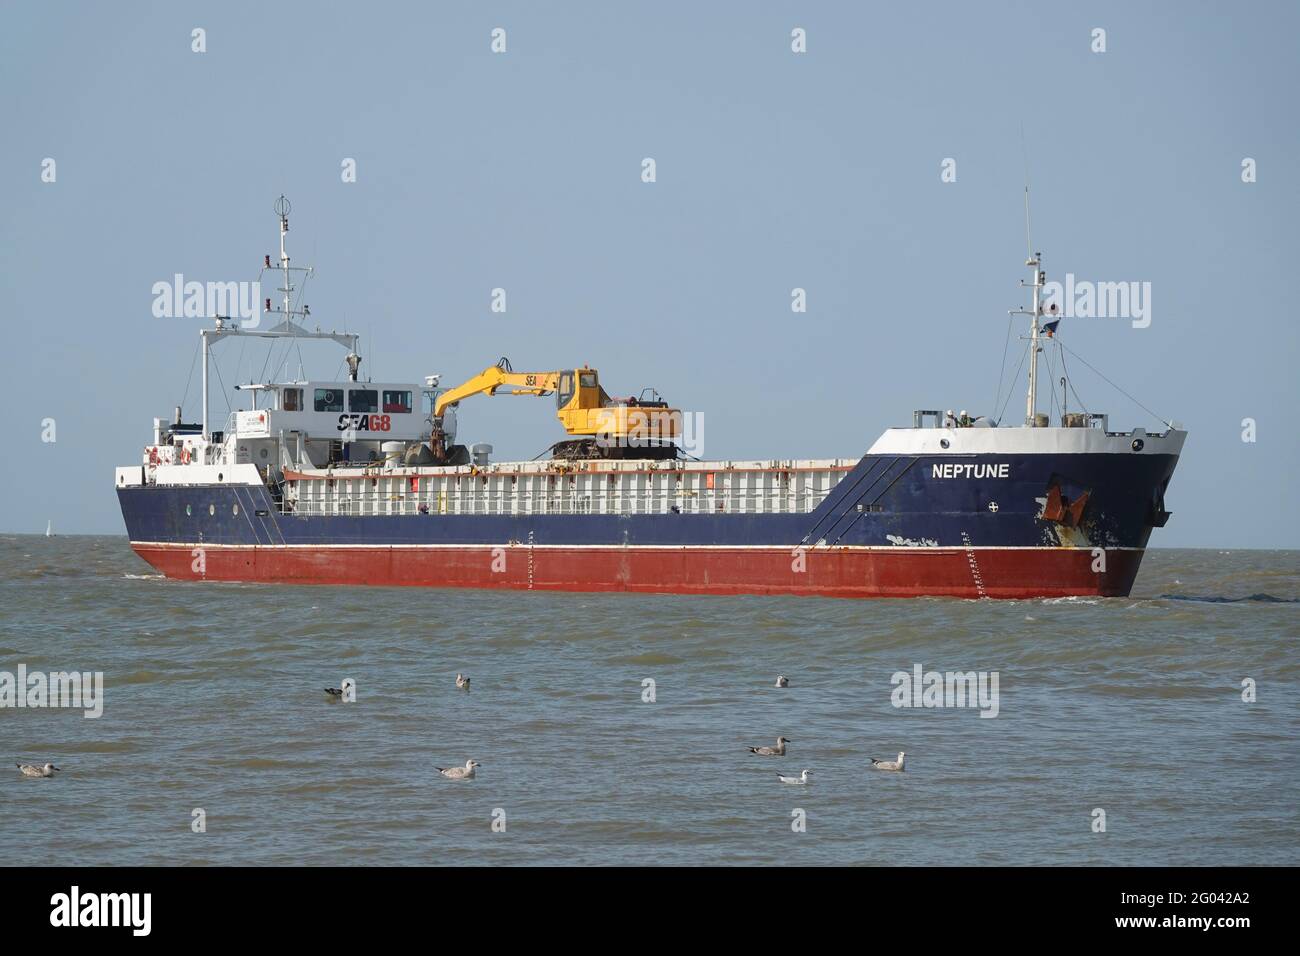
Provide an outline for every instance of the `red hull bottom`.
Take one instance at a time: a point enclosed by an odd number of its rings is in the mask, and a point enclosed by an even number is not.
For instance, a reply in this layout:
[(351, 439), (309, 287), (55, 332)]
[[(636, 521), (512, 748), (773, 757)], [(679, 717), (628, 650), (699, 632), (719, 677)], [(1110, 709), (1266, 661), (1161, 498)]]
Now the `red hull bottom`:
[(604, 591), (722, 594), (812, 595), (853, 598), (939, 596), (967, 598), (1028, 598), (1082, 595), (1127, 597), (1143, 556), (1141, 550), (1111, 550), (1104, 553), (1105, 570), (1093, 570), (1097, 560), (1089, 549), (1045, 548), (792, 550), (780, 548), (672, 548), (371, 546), (361, 547), (175, 545), (132, 542), (132, 547), (141, 558), (170, 578), (291, 584), (500, 588), (591, 592)]

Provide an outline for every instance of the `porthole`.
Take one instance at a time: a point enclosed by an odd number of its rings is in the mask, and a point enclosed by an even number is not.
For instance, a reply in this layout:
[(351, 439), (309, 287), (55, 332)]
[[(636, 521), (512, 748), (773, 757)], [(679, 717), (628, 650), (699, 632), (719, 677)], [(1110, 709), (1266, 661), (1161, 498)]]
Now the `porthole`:
[(940, 444), (941, 448), (946, 449), (950, 448), (950, 441), (946, 438), (940, 439)]
[(232, 516), (238, 516), (239, 512), (239, 507), (237, 503), (232, 505)]
[(223, 481), (224, 475), (223, 477), (223, 473), (218, 473), (218, 480), (219, 482)]
[(192, 507), (188, 503), (185, 507), (185, 512), (187, 516), (192, 516)]
[(209, 516), (215, 516), (215, 505), (210, 503), (209, 508)]
[(1138, 452), (1142, 450), (1144, 446), (1144, 442), (1141, 438), (1132, 440), (1131, 446), (1133, 451)]
[(262, 448), (259, 453), (259, 455), (262, 459), (266, 459), (269, 453), (267, 448)]

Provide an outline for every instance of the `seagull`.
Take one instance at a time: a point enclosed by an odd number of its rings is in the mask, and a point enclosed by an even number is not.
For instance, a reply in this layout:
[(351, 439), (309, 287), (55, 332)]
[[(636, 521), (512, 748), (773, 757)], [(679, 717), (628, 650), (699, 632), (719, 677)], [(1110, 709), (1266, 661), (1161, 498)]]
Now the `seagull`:
[(16, 766), (24, 777), (39, 778), (49, 778), (53, 776), (54, 772), (60, 770), (51, 763), (46, 763), (42, 766), (32, 765), (17, 763)]
[(747, 748), (751, 753), (762, 756), (784, 756), (786, 752), (786, 745), (789, 741), (784, 737), (779, 737), (775, 747), (753, 747)]
[(445, 777), (455, 780), (471, 779), (475, 777), (477, 768), (482, 765), (477, 761), (470, 758), (464, 767), (442, 768), (435, 768)]
[(788, 678), (782, 675), (776, 679), (775, 687), (780, 688), (784, 688), (789, 686)]
[(899, 752), (897, 759), (892, 761), (884, 761), (871, 758), (872, 767), (884, 771), (890, 771), (903, 772), (905, 753)]
[(808, 784), (808, 778), (812, 775), (812, 771), (804, 769), (799, 777), (782, 775), (778, 771), (778, 778), (783, 784), (802, 785)]
[(464, 676), (458, 672), (456, 679), (456, 687), (461, 689), (468, 690), (470, 689), (470, 678)]

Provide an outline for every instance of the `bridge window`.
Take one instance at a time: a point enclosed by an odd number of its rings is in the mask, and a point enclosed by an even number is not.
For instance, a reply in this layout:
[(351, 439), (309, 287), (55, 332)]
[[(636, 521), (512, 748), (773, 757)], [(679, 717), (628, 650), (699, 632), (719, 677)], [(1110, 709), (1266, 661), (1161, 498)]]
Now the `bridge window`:
[(285, 411), (302, 411), (302, 388), (286, 388), (282, 390), (282, 397), (281, 408)]
[(349, 391), (348, 399), (350, 412), (378, 412), (378, 390), (366, 389), (354, 389)]
[(343, 391), (339, 389), (325, 389), (317, 388), (314, 394), (314, 407), (316, 412), (343, 412)]
[(408, 413), (412, 411), (412, 395), (411, 391), (395, 390), (383, 390), (383, 413)]

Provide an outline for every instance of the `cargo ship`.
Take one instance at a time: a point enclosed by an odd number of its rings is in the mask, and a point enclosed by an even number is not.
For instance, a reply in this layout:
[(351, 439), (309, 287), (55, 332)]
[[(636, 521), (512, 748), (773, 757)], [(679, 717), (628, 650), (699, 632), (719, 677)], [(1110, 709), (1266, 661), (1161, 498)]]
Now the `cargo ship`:
[[(288, 584), (501, 588), (546, 590), (889, 597), (1024, 598), (1129, 594), (1152, 531), (1168, 521), (1164, 497), (1187, 434), (1174, 422), (1159, 430), (1111, 430), (1107, 414), (1065, 411), (1065, 382), (1057, 421), (1039, 410), (1039, 356), (1054, 341), (1057, 324), (1044, 307), (1042, 256), (1030, 253), (1026, 345), (1028, 376), (1024, 420), (1013, 424), (932, 409), (915, 410), (909, 426), (888, 428), (863, 453), (830, 459), (697, 460), (681, 449), (685, 417), (649, 389), (637, 397), (611, 397), (594, 368), (519, 373), (504, 359), (450, 388), (434, 374), (415, 382), (373, 382), (361, 377), (358, 335), (309, 329), (300, 287), (313, 270), (291, 265), (286, 249), (289, 205), (280, 197), (278, 262), (266, 255), (262, 272), (280, 278), (281, 304), (265, 310), (280, 321), (269, 329), (219, 316), (201, 331), (202, 409), (198, 422), (185, 422), (181, 408), (155, 422), (140, 462), (115, 469), (115, 485), (132, 549), (167, 578)], [(284, 377), (237, 386), (240, 407), (217, 429), (209, 417), (209, 366), (213, 346), (236, 336), (300, 345), (317, 340), (346, 348), (345, 380)], [(490, 444), (457, 445), (457, 409), (466, 398), (507, 394), (553, 398), (565, 436), (543, 461), (495, 461)]]

